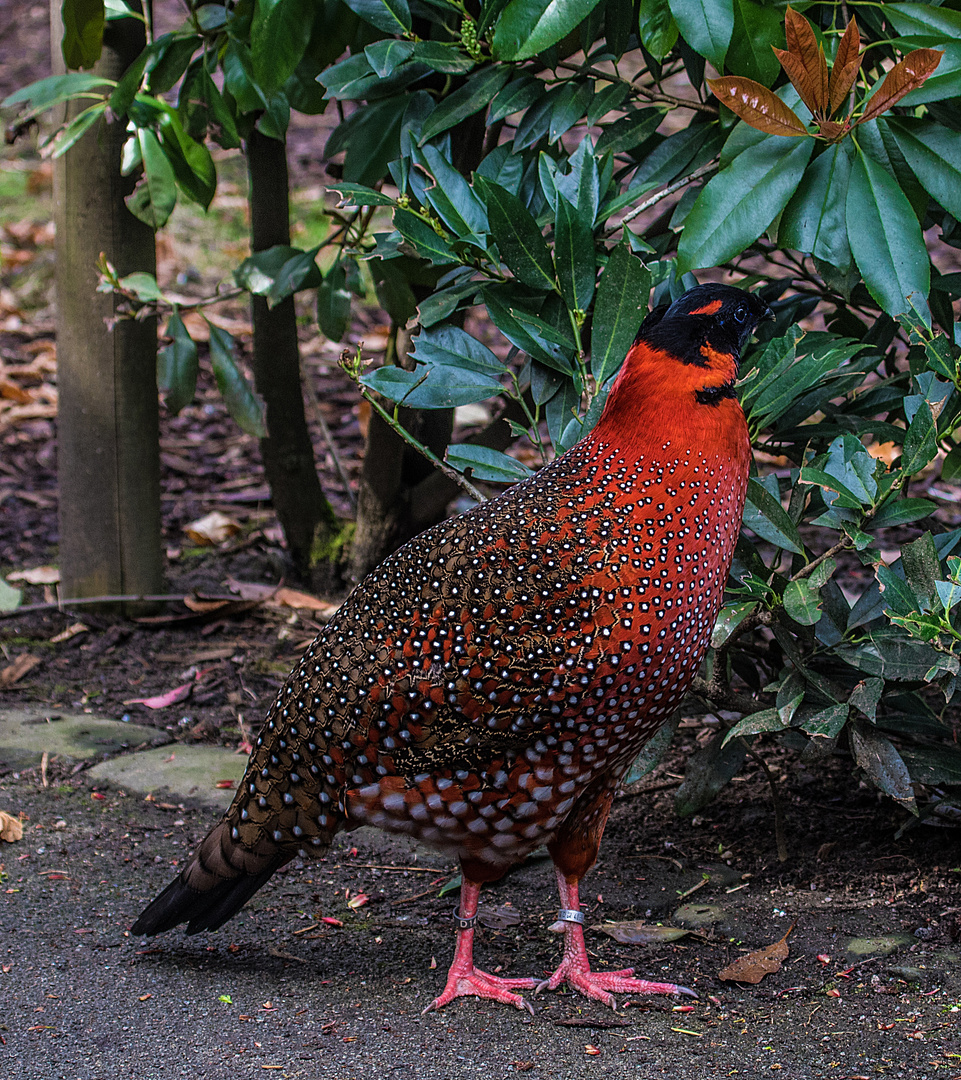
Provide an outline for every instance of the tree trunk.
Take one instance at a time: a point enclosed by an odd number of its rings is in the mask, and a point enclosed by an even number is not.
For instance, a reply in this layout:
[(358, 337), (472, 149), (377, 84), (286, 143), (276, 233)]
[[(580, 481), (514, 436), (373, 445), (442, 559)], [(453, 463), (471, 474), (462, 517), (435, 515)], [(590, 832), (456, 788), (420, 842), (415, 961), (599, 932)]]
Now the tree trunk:
[[(265, 402), (267, 435), (260, 443), (268, 484), (296, 571), (305, 577), (315, 563), (315, 577), (327, 585), (332, 574), (340, 525), (321, 488), (305, 414), (294, 303), (292, 296), (270, 309), (264, 297), (252, 297), (253, 345), (253, 369), (256, 387)], [(253, 130), (246, 146), (249, 175), (252, 248), (254, 252), (290, 243), (287, 160), (285, 144)]]
[[(106, 320), (115, 314), (117, 298), (97, 292), (97, 260), (102, 251), (122, 276), (135, 271), (155, 272), (154, 232), (128, 212), (124, 200), (135, 180), (120, 176), (120, 157), (127, 122), (99, 123), (54, 164), (54, 181), (59, 408), (58, 425), (59, 520), (61, 589), (65, 597), (158, 593), (163, 586), (160, 534), (158, 393), (156, 379), (156, 322), (122, 320), (109, 330)], [(97, 73), (118, 80), (145, 44), (144, 23), (132, 18), (107, 22), (102, 56), (95, 69)], [(54, 73), (64, 73), (60, 0), (51, 0), (52, 57)], [(71, 115), (79, 109), (71, 103)]]

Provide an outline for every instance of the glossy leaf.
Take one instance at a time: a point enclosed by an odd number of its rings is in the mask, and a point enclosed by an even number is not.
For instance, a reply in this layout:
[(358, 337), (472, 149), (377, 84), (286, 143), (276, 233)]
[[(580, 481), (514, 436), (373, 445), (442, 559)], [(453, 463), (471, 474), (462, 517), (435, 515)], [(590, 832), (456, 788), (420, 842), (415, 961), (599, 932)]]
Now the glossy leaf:
[(0, 104), (6, 107), (27, 103), (29, 107), (27, 116), (35, 115), (73, 98), (86, 97), (100, 98), (107, 89), (117, 85), (114, 81), (99, 75), (76, 72), (70, 72), (63, 75), (51, 76), (29, 84), (6, 97)]
[(770, 136), (738, 155), (729, 167), (718, 173), (704, 188), (687, 217), (678, 248), (677, 269), (682, 272), (699, 267), (719, 265), (742, 251), (765, 230), (784, 207), (795, 190), (812, 152), (813, 140), (806, 139), (787, 146), (778, 138)]
[(211, 361), (218, 388), (232, 417), (246, 433), (263, 439), (267, 434), (263, 416), (263, 403), (238, 367), (234, 357), (234, 341), (230, 334), (206, 319), (209, 330), (209, 344)]
[(197, 346), (190, 336), (179, 312), (174, 311), (168, 319), (165, 333), (172, 341), (158, 351), (158, 385), (163, 394), (166, 408), (174, 416), (194, 399), (199, 368)]
[(647, 310), (651, 279), (649, 271), (640, 260), (633, 255), (625, 244), (619, 244), (611, 254), (601, 279), (595, 305), (591, 341), (591, 371), (599, 387), (617, 370), (623, 361)]
[(786, 52), (792, 59), (792, 66), (786, 65), (784, 56), (779, 49), (775, 51), (800, 96), (812, 113), (827, 109), (829, 100), (829, 77), (823, 49), (819, 44), (808, 20), (788, 5), (785, 17)]
[(782, 13), (774, 6), (752, 0), (735, 0), (734, 7), (735, 22), (731, 40), (725, 59), (726, 69), (732, 74), (743, 75), (757, 79), (765, 85), (772, 83), (778, 75), (779, 66), (772, 48), (783, 40)]
[(697, 53), (707, 58), (718, 71), (723, 70), (725, 56), (733, 33), (734, 21), (733, 0), (670, 0), (670, 9), (681, 34)]
[(517, 196), (481, 175), (474, 180), (486, 203), (491, 231), (497, 244), (502, 259), (518, 280), (532, 288), (548, 290), (556, 288), (553, 265), (547, 243), (530, 212)]
[(849, 140), (826, 148), (807, 168), (780, 219), (778, 227), (778, 241), (780, 245), (810, 254), (836, 267), (850, 265), (851, 256), (847, 235), (846, 202), (852, 162), (852, 155)]
[(435, 187), (427, 190), (427, 197), (448, 226), (460, 236), (475, 238), (486, 237), (489, 227), (486, 207), (465, 179), (436, 147), (428, 144), (420, 151), (435, 180)]
[(961, 221), (961, 134), (933, 121), (894, 117), (883, 121), (893, 135), (905, 159), (927, 192), (957, 219)]
[(784, 607), (788, 615), (796, 622), (804, 626), (808, 626), (816, 624), (822, 616), (822, 606), (818, 588), (814, 587), (808, 579), (798, 579), (788, 583), (783, 596)]
[(391, 206), (396, 205), (393, 198), (363, 185), (342, 182), (328, 185), (328, 190), (339, 192), (341, 197), (340, 206)]
[(429, 366), (437, 365), (468, 369), (495, 378), (503, 372), (505, 366), (489, 348), (458, 327), (442, 327), (434, 330), (423, 330), (415, 337), (412, 355), (416, 360)]
[(930, 283), (930, 264), (918, 221), (900, 187), (891, 175), (871, 157), (859, 152), (852, 166), (846, 206), (849, 242), (857, 265), (871, 294), (885, 312), (893, 317), (918, 310), (928, 321), (927, 295)]
[(404, 238), (413, 248), (417, 254), (427, 259), (434, 265), (454, 263), (458, 261), (449, 244), (433, 227), (409, 210), (398, 207), (394, 209), (394, 224)]
[(853, 17), (849, 22), (839, 43), (829, 81), (829, 105), (831, 114), (835, 113), (844, 103), (854, 85), (861, 65), (860, 48), (860, 35), (856, 22)]
[(840, 733), (848, 719), (849, 709), (846, 704), (838, 704), (822, 709), (806, 720), (800, 725), (802, 730), (813, 737), (829, 739), (835, 739)]
[(410, 30), (412, 25), (410, 9), (406, 0), (344, 0), (345, 4), (364, 20), (387, 34), (402, 35)]
[(891, 108), (910, 92), (920, 88), (938, 66), (943, 56), (943, 51), (925, 48), (912, 51), (889, 72), (881, 85), (870, 99), (866, 108), (857, 121), (858, 124), (863, 124)]
[(584, 215), (575, 210), (562, 194), (558, 194), (555, 215), (555, 239), (554, 258), (562, 295), (571, 311), (587, 311), (594, 292), (596, 276), (596, 260), (593, 235), (590, 222)]
[(411, 42), (392, 39), (379, 40), (365, 47), (364, 52), (372, 68), (377, 75), (383, 78), (391, 74), (396, 67), (412, 56), (415, 45)]
[(740, 76), (727, 76), (706, 81), (716, 97), (741, 119), (758, 130), (769, 134), (785, 136), (807, 136), (809, 132), (801, 119), (770, 90), (751, 79)]
[(176, 180), (174, 171), (153, 130), (140, 128), (136, 134), (143, 166), (143, 174), (134, 190), (125, 200), (128, 209), (139, 219), (155, 229), (162, 227), (168, 219), (176, 203)]
[(499, 451), (483, 446), (471, 444), (455, 444), (448, 447), (446, 458), (448, 463), (461, 472), (465, 472), (469, 469), (473, 479), (501, 483), (514, 483), (526, 479), (532, 475), (531, 470), (521, 462)]
[(438, 104), (421, 129), (420, 142), (421, 146), (437, 135), (454, 127), (481, 109), (486, 107), (508, 80), (511, 71), (505, 66), (489, 66), (471, 75), (466, 82)]
[(265, 93), (270, 94), (281, 88), (294, 71), (301, 59), (309, 41), (313, 23), (313, 0), (256, 0), (251, 28), (251, 57), (255, 78)]
[(639, 36), (644, 48), (657, 60), (663, 60), (675, 45), (678, 35), (678, 27), (673, 17), (668, 0), (639, 0)]
[(639, 146), (656, 130), (663, 118), (663, 113), (657, 109), (641, 109), (605, 126), (603, 131), (597, 142), (596, 151), (598, 155), (608, 152), (619, 154), (632, 150)]
[(749, 478), (744, 517), (744, 524), (758, 535), (779, 547), (797, 554), (803, 554), (804, 547), (796, 526), (778, 500), (772, 495), (755, 478)]
[(360, 381), (364, 386), (381, 394), (391, 400), (415, 408), (451, 408), (485, 400), (499, 393), (502, 389), (498, 381), (487, 375), (465, 369), (446, 367), (442, 369), (426, 369), (420, 366), (413, 372), (389, 364), (361, 376)]
[(921, 403), (908, 428), (905, 438), (900, 466), (905, 473), (910, 476), (924, 468), (937, 454), (937, 426), (930, 408), (925, 401)]
[(500, 61), (517, 61), (532, 58), (562, 39), (591, 13), (600, 0), (510, 0), (497, 21), (492, 41), (492, 55)]

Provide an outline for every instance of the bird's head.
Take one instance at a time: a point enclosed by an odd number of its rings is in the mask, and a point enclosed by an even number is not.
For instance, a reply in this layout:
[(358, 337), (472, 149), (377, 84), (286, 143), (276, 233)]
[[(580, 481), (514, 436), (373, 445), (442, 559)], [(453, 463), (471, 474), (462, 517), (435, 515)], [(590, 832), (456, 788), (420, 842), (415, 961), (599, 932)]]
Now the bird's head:
[(735, 388), (742, 349), (759, 323), (774, 316), (762, 298), (728, 285), (704, 284), (691, 289), (673, 303), (655, 308), (645, 319), (608, 398), (602, 422), (623, 432), (656, 428), (673, 437), (711, 437), (725, 427), (746, 432)]

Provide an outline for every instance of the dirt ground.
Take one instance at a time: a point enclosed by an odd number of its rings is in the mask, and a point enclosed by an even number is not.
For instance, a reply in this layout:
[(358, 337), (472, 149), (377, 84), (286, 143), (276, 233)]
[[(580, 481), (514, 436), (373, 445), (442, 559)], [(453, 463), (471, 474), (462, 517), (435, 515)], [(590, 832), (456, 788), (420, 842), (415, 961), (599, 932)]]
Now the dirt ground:
[[(594, 930), (587, 937), (598, 969), (636, 965), (640, 974), (692, 986), (700, 1000), (679, 1010), (667, 999), (622, 1001), (616, 1013), (562, 991), (534, 999), (535, 1017), (486, 1002), (457, 1002), (437, 1015), (419, 1012), (441, 988), (452, 951), (454, 892), (439, 895), (456, 871), (435, 853), (365, 830), (349, 835), (320, 863), (291, 865), (219, 934), (186, 939), (179, 930), (145, 944), (125, 929), (209, 828), (211, 813), (187, 804), (166, 807), (115, 791), (97, 791), (71, 761), (19, 772), (0, 760), (0, 809), (24, 815), (25, 839), (0, 851), (0, 1075), (26, 1079), (277, 1075), (312, 1077), (682, 1076), (698, 1078), (776, 1073), (797, 1078), (961, 1077), (961, 854), (958, 831), (920, 826), (897, 835), (907, 815), (858, 782), (845, 755), (806, 766), (788, 751), (771, 757), (790, 841), (788, 862), (777, 861), (770, 788), (753, 764), (704, 812), (684, 822), (674, 816), (670, 798), (700, 730), (685, 726), (667, 762), (645, 781), (645, 792), (617, 802), (597, 865), (582, 889), (590, 924), (636, 919), (698, 925), (692, 934), (667, 945), (623, 945)], [(276, 689), (318, 627), (309, 613), (259, 608), (236, 617), (156, 628), (101, 615), (26, 610), (0, 622), (3, 664), (28, 654), (38, 663), (0, 696), (0, 705), (85, 708), (165, 729), (177, 739), (239, 745), (254, 734)], [(169, 589), (224, 593), (229, 579), (276, 584), (286, 571), (253, 440), (237, 432), (208, 384), (195, 405), (163, 421), (163, 512)], [(56, 560), (56, 425), (50, 406), (0, 428), (0, 569), (37, 567)], [(557, 904), (549, 861), (535, 857), (488, 891), (477, 956), (481, 966), (513, 974), (550, 973), (561, 940), (548, 932)], [(0, 0), (0, 96), (43, 72), (47, 7)], [(350, 479), (356, 476), (361, 437), (353, 399), (330, 357), (307, 351), (320, 405)], [(6, 363), (27, 366), (52, 353), (52, 319), (42, 307), (29, 323), (0, 319), (0, 346)], [(719, 980), (718, 972), (744, 953), (779, 940), (796, 920), (784, 966), (754, 986)], [(184, 540), (183, 525), (213, 508), (228, 512), (244, 526), (240, 538), (211, 555), (196, 551)], [(323, 483), (343, 514), (350, 501), (313, 417)], [(305, 177), (316, 159), (317, 135), (295, 135), (293, 165)], [(189, 682), (190, 696), (163, 710), (130, 703)], [(378, 315), (368, 312), (354, 332), (376, 342)], [(54, 595), (37, 584), (25, 590), (28, 605)], [(53, 640), (80, 621), (86, 629)]]

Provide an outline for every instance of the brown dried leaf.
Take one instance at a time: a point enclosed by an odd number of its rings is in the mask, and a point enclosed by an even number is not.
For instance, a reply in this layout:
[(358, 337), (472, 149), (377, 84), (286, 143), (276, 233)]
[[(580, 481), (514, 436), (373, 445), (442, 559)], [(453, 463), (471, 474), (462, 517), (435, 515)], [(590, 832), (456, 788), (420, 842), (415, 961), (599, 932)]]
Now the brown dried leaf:
[(316, 613), (323, 621), (327, 621), (340, 606), (320, 599), (310, 594), (281, 586), (267, 602), (268, 607), (286, 607), (311, 610)]
[(518, 925), (521, 921), (520, 913), (509, 907), (500, 905), (495, 907), (480, 906), (478, 910), (478, 921), (488, 929), (501, 930)]
[(619, 922), (608, 922), (592, 925), (589, 929), (600, 931), (619, 943), (628, 944), (664, 944), (684, 937), (690, 932), (684, 929), (670, 926), (648, 924), (643, 920), (631, 920)]
[(40, 566), (10, 573), (7, 577), (7, 582), (22, 582), (35, 585), (44, 584), (57, 584), (60, 579), (59, 569), (51, 566)]
[(757, 984), (768, 974), (778, 971), (789, 954), (787, 939), (797, 925), (795, 921), (780, 940), (766, 947), (752, 952), (738, 959), (718, 973), (718, 978), (722, 980)]
[(807, 19), (789, 6), (786, 11), (785, 24), (786, 41), (789, 53), (793, 54), (800, 60), (806, 74), (805, 87), (811, 98), (810, 103), (789, 70), (788, 73), (805, 102), (812, 111), (827, 110), (829, 101), (828, 84), (828, 71), (822, 47), (818, 43), (815, 35)]
[(809, 134), (801, 119), (769, 89), (751, 79), (735, 76), (726, 76), (708, 81), (708, 85), (717, 98), (740, 118), (753, 127), (766, 133), (790, 137), (805, 136)]
[(23, 828), (22, 823), (19, 818), (15, 817), (4, 811), (0, 811), (0, 840), (8, 842), (15, 842), (21, 840), (23, 833)]
[(25, 653), (20, 655), (9, 665), (0, 671), (0, 688), (7, 688), (15, 684), (35, 667), (42, 662), (42, 657)]
[(860, 46), (860, 35), (854, 18), (852, 17), (839, 44), (829, 82), (829, 107), (832, 115), (838, 110), (851, 91), (861, 65)]
[(873, 119), (894, 105), (910, 92), (920, 87), (938, 66), (943, 55), (943, 51), (924, 48), (913, 51), (891, 69), (881, 86), (871, 99), (865, 111), (856, 123), (861, 124)]

